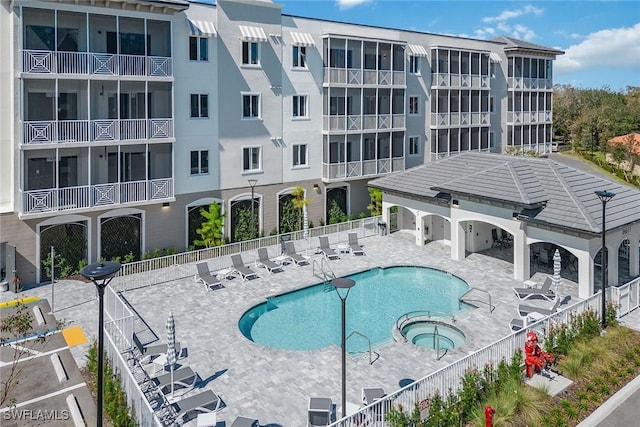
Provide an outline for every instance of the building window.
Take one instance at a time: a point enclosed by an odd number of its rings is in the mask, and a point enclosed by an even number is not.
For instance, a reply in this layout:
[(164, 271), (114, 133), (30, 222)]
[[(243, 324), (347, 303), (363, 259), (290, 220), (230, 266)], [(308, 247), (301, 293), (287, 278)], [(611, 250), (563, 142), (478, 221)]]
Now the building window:
[(193, 37), (189, 37), (189, 59), (195, 61), (208, 61), (208, 38)]
[(308, 118), (307, 105), (307, 95), (294, 95), (293, 98), (293, 110), (292, 108), (294, 118)]
[(200, 175), (209, 173), (208, 163), (209, 163), (209, 150), (196, 150), (191, 152), (190, 159), (191, 166), (190, 170), (192, 175)]
[(242, 64), (247, 65), (259, 65), (259, 46), (257, 42), (248, 42), (244, 41), (246, 42), (242, 42)]
[(417, 96), (410, 96), (409, 99), (409, 115), (416, 115), (420, 114), (419, 109), (419, 97)]
[(409, 59), (410, 62), (409, 67), (409, 72), (415, 74), (420, 74), (419, 63), (419, 59), (421, 59), (417, 56), (410, 56)]
[(410, 137), (409, 138), (409, 155), (419, 155), (420, 153), (420, 137), (418, 136), (412, 136)]
[(243, 171), (247, 172), (252, 171), (257, 171), (261, 169), (261, 160), (260, 156), (261, 150), (259, 146), (255, 146), (251, 147), (243, 147)]
[(307, 166), (307, 144), (293, 144), (293, 167), (298, 167)]
[(243, 108), (242, 117), (246, 119), (247, 118), (260, 118), (260, 95), (252, 94), (243, 94)]
[(293, 46), (292, 64), (294, 68), (306, 68), (306, 47), (298, 46)]
[(202, 94), (191, 94), (191, 118), (204, 118), (208, 117), (208, 95)]

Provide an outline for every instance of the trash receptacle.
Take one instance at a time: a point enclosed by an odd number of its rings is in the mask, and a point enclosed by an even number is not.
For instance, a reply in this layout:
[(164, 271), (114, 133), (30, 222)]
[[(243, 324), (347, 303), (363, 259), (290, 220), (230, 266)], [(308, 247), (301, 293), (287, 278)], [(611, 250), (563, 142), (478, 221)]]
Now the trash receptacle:
[(381, 220), (378, 224), (380, 235), (382, 236), (386, 235), (386, 232), (387, 226), (386, 222), (382, 221)]

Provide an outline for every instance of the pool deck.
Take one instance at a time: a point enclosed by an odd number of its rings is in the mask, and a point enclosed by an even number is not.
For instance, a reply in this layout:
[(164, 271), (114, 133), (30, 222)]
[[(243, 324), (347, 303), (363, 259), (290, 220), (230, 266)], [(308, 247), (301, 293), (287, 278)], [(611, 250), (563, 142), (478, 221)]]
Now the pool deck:
[[(136, 330), (149, 341), (156, 337), (165, 342), (165, 323), (170, 311), (175, 316), (177, 340), (188, 349), (188, 357), (180, 362), (192, 367), (202, 379), (199, 387), (190, 394), (208, 388), (219, 394), (226, 406), (218, 412), (218, 420), (229, 426), (236, 416), (258, 418), (261, 426), (306, 426), (308, 397), (331, 397), (340, 414), (341, 386), (341, 352), (338, 346), (312, 351), (291, 351), (263, 347), (248, 340), (240, 332), (237, 325), (239, 319), (246, 310), (270, 296), (318, 283), (320, 279), (312, 274), (312, 266), (287, 265), (282, 273), (267, 274), (266, 270), (253, 267), (254, 252), (243, 253), (244, 262), (260, 273), (260, 278), (244, 282), (238, 278), (228, 281), (222, 289), (208, 291), (191, 276), (165, 283), (124, 291), (123, 295), (143, 320), (136, 323)], [(368, 355), (347, 358), (347, 402), (359, 405), (362, 388), (382, 387), (387, 393), (396, 390), (409, 379), (417, 380), (510, 333), (509, 320), (518, 315), (516, 310), (518, 301), (511, 288), (524, 286), (522, 282), (513, 279), (513, 267), (511, 263), (481, 253), (470, 254), (462, 261), (450, 260), (450, 246), (434, 241), (421, 248), (415, 245), (413, 235), (401, 232), (388, 236), (375, 236), (359, 239), (366, 252), (365, 256), (341, 255), (341, 259), (328, 263), (338, 277), (380, 266), (409, 265), (432, 267), (448, 271), (464, 279), (470, 286), (486, 290), (490, 293), (495, 310), (491, 313), (486, 305), (455, 318), (455, 325), (465, 333), (467, 338), (464, 345), (451, 351), (438, 362), (433, 351), (401, 342), (395, 342), (375, 349), (374, 362), (370, 366)], [(57, 317), (73, 324), (80, 324), (89, 338), (97, 336), (97, 301), (94, 285), (75, 281), (60, 281), (55, 284), (54, 310)], [(559, 292), (565, 304), (577, 301), (577, 284), (563, 279)], [(44, 285), (23, 291), (24, 296), (42, 296), (51, 299), (51, 285)], [(86, 345), (71, 349), (79, 365), (85, 365)], [(211, 269), (227, 266), (230, 262), (215, 259), (208, 262)], [(549, 302), (531, 299), (527, 305), (550, 306)], [(15, 293), (0, 293), (1, 302), (15, 297)], [(166, 270), (148, 273), (158, 278), (167, 276)], [(532, 279), (541, 283), (545, 276), (538, 273)], [(332, 243), (336, 237), (346, 242), (346, 234), (332, 237)], [(270, 256), (275, 256), (276, 248), (269, 248)], [(297, 248), (302, 252), (302, 242), (296, 242)], [(127, 282), (127, 289), (136, 286)], [(190, 267), (195, 274), (195, 265)]]

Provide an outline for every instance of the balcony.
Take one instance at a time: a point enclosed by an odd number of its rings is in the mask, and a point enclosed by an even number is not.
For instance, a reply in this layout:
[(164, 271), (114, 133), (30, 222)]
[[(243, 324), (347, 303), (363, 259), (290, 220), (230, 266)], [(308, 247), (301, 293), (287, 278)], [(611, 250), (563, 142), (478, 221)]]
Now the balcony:
[(432, 73), (432, 89), (443, 88), (460, 88), (483, 89), (490, 89), (490, 77), (481, 75), (452, 74), (446, 73)]
[(534, 124), (538, 123), (547, 124), (551, 124), (553, 120), (552, 119), (552, 111), (524, 111), (520, 112), (507, 112), (507, 124), (513, 125), (522, 124)]
[(120, 207), (128, 205), (154, 201), (161, 202), (174, 197), (174, 185), (172, 177), (159, 179), (81, 186), (23, 191), (23, 209), (20, 216), (70, 211), (99, 207)]
[(553, 84), (552, 79), (541, 78), (519, 77), (507, 77), (508, 86), (509, 90), (553, 90)]
[(479, 126), (490, 126), (490, 112), (476, 112), (472, 113), (468, 112), (458, 113), (453, 112), (451, 113), (431, 113), (431, 117), (430, 128), (456, 127)]
[(351, 179), (359, 179), (365, 177), (373, 177), (393, 172), (405, 170), (405, 160), (403, 156), (399, 158), (355, 161), (339, 163), (323, 163), (323, 178), (326, 182), (350, 180)]
[(162, 140), (163, 142), (174, 137), (174, 124), (172, 118), (155, 118), (151, 119), (119, 119), (77, 120), (45, 121), (31, 121), (23, 122), (23, 144), (74, 143), (80, 142), (107, 141), (150, 140)]
[(350, 115), (346, 116), (336, 115), (327, 115), (323, 116), (323, 131), (330, 132), (369, 131), (373, 131), (381, 129), (390, 130), (404, 130), (406, 126), (404, 114), (382, 114), (374, 115)]
[(114, 76), (166, 77), (172, 77), (172, 58), (168, 57), (100, 53), (50, 51), (44, 50), (23, 50), (22, 72), (29, 74), (62, 74), (85, 75)]
[(381, 70), (368, 70), (356, 69), (334, 68), (325, 67), (325, 78), (324, 83), (328, 85), (367, 86), (406, 86), (406, 78), (405, 71)]

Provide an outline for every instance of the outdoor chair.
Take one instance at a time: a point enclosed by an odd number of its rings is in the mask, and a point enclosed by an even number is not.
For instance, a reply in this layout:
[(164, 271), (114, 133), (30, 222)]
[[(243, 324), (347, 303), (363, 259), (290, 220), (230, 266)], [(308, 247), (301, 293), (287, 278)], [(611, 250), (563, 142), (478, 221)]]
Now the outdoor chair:
[(357, 233), (349, 233), (348, 236), (348, 243), (351, 253), (355, 255), (365, 255), (365, 253), (358, 241), (358, 237)]
[(270, 259), (268, 253), (267, 248), (257, 248), (258, 257), (255, 262), (256, 267), (262, 267), (266, 269), (269, 274), (275, 271), (283, 271), (283, 267)]
[(174, 390), (180, 390), (184, 393), (194, 387), (199, 379), (198, 374), (193, 371), (191, 367), (185, 366), (173, 371), (173, 374), (170, 371), (159, 376), (152, 378), (151, 379), (161, 393), (165, 395), (171, 392), (172, 376), (173, 375), (173, 382)]
[(248, 418), (240, 416), (238, 416), (231, 425), (231, 427), (259, 427), (259, 421), (256, 419)]
[(320, 245), (319, 249), (328, 260), (332, 260), (339, 259), (339, 255), (338, 254), (335, 250), (330, 247), (329, 241), (327, 236), (320, 236), (319, 239)]
[(308, 427), (326, 426), (330, 425), (333, 403), (330, 398), (316, 398), (312, 397), (309, 399), (308, 412)]
[(493, 240), (492, 244), (492, 248), (501, 248), (505, 245), (503, 239), (498, 236), (498, 234), (497, 229), (493, 228), (491, 231), (492, 235), (492, 240)]
[(293, 241), (286, 241), (285, 244), (284, 254), (292, 261), (297, 265), (305, 264), (309, 265), (309, 261), (301, 255), (296, 252), (295, 246)]
[(211, 290), (224, 287), (221, 281), (216, 276), (212, 275), (210, 271), (206, 262), (201, 262), (196, 264), (197, 273), (195, 278), (196, 282), (200, 282), (204, 285), (206, 290)]
[(192, 418), (198, 413), (206, 413), (219, 410), (220, 409), (221, 401), (217, 394), (210, 390), (207, 390), (186, 398), (184, 398), (170, 405), (176, 413), (175, 421), (181, 421), (186, 415), (188, 419)]
[[(139, 358), (138, 362), (142, 365), (142, 364), (149, 363), (156, 357), (167, 353), (167, 344), (163, 343), (158, 343), (143, 345), (137, 335), (134, 332), (132, 336), (133, 345), (134, 357)], [(176, 342), (176, 350), (179, 354), (181, 350), (179, 342)]]
[(547, 277), (543, 284), (540, 288), (512, 288), (517, 297), (522, 300), (526, 300), (530, 298), (543, 298), (549, 301), (553, 300), (556, 296), (554, 291), (551, 288), (553, 282), (551, 277)]
[(519, 304), (518, 307), (518, 311), (521, 317), (527, 317), (531, 313), (535, 312), (545, 316), (549, 316), (557, 312), (559, 305), (560, 307), (561, 298), (557, 297), (555, 302), (553, 306), (549, 309), (541, 307), (530, 306)]
[(232, 265), (235, 272), (240, 275), (243, 281), (253, 278), (257, 278), (260, 276), (250, 268), (246, 266), (242, 258), (241, 254), (231, 254)]
[(525, 328), (526, 326), (526, 319), (520, 318), (512, 318), (509, 324), (511, 331), (517, 331)]

